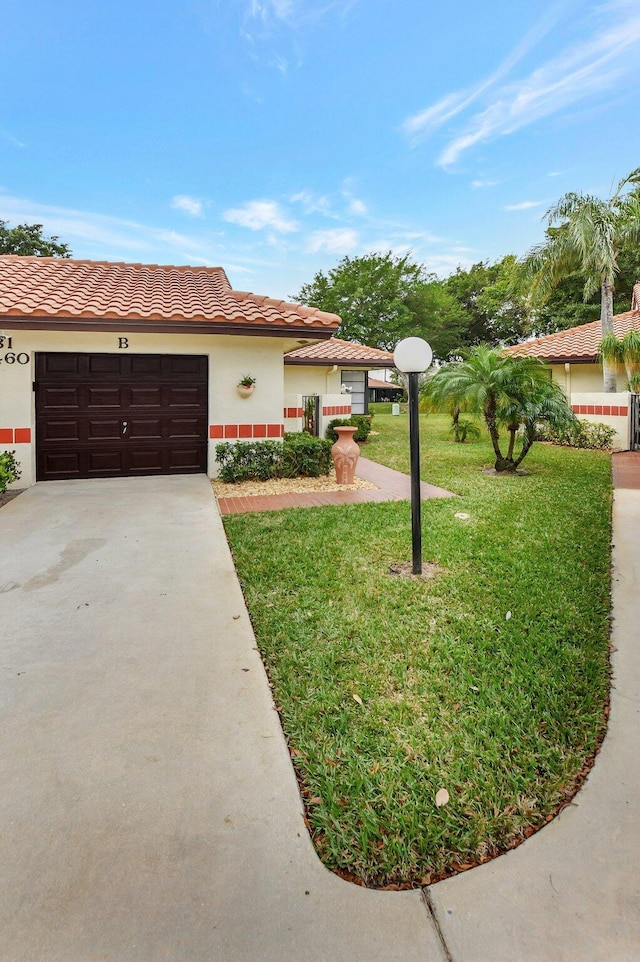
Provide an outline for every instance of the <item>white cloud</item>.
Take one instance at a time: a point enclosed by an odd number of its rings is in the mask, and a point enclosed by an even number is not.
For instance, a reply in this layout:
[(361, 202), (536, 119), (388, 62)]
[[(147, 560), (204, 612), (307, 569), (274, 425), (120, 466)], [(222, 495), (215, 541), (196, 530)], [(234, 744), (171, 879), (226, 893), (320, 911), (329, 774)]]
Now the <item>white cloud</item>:
[(541, 201), (523, 201), (518, 203), (509, 205), (505, 205), (504, 208), (507, 211), (517, 211), (530, 209), (539, 207), (544, 206), (545, 202)]
[(19, 148), (23, 148), (27, 147), (27, 144), (19, 139), (7, 130), (0, 130), (0, 137), (7, 142), (13, 146)]
[(291, 203), (300, 204), (305, 214), (319, 213), (325, 216), (336, 216), (331, 213), (331, 199), (326, 195), (316, 195), (312, 190), (302, 190), (290, 196), (289, 199)]
[(349, 205), (349, 213), (359, 216), (363, 216), (367, 214), (367, 208), (363, 201), (357, 198), (352, 198)]
[(204, 217), (202, 202), (194, 198), (187, 195), (176, 195), (172, 198), (171, 205), (172, 208), (184, 211), (189, 214), (195, 217)]
[(226, 221), (256, 231), (269, 228), (277, 233), (289, 233), (298, 231), (298, 224), (294, 221), (287, 219), (276, 202), (263, 200), (247, 201), (242, 208), (233, 208), (224, 212), (223, 216)]
[(311, 234), (307, 243), (307, 250), (312, 253), (317, 253), (321, 251), (334, 254), (342, 254), (354, 251), (358, 246), (358, 236), (355, 230), (344, 228), (338, 228), (333, 230), (316, 231)]
[(580, 101), (631, 86), (630, 73), (638, 69), (640, 38), (640, 15), (637, 4), (624, 0), (601, 6), (595, 10), (593, 20), (589, 22), (591, 33), (586, 39), (572, 43), (525, 76), (508, 83), (500, 83), (529, 50), (549, 31), (562, 14), (562, 4), (557, 4), (523, 40), (492, 75), (474, 88), (450, 93), (425, 110), (405, 120), (403, 129), (413, 142), (423, 138), (464, 111), (477, 100), (482, 99), (484, 107), (466, 120), (460, 131), (451, 138), (438, 159), (438, 165), (445, 167), (454, 164), (465, 151), (478, 144), (509, 134), (549, 116), (565, 111)]
[(493, 180), (474, 179), (471, 184), (472, 188), (477, 189), (486, 188), (496, 186), (501, 182)]

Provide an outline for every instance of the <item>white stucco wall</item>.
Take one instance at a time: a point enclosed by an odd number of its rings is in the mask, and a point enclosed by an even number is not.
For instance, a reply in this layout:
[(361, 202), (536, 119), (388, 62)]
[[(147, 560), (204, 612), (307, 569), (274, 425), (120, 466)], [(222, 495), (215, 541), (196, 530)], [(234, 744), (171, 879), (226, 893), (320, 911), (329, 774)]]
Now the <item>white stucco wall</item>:
[(564, 391), (568, 397), (573, 393), (594, 393), (603, 392), (603, 381), (602, 366), (598, 364), (556, 364), (550, 365), (553, 379)]
[[(131, 354), (192, 354), (207, 355), (209, 359), (209, 432), (234, 437), (234, 428), (250, 425), (262, 436), (262, 428), (268, 428), (272, 436), (283, 427), (283, 338), (249, 337), (226, 335), (152, 334), (131, 333), (124, 328), (116, 333), (104, 332), (4, 331), (4, 341), (0, 349), (0, 450), (15, 450), (23, 472), (18, 487), (35, 484), (35, 396), (32, 387), (35, 376), (35, 353), (55, 351), (73, 352), (114, 353), (124, 350)], [(235, 386), (245, 373), (256, 378), (255, 391), (249, 399), (240, 399)], [(215, 447), (220, 437), (209, 437), (208, 474), (215, 475)], [(30, 430), (30, 442), (16, 441), (24, 436), (26, 428)], [(121, 338), (126, 338), (127, 347), (122, 346)], [(12, 338), (10, 349), (6, 337)], [(12, 440), (6, 440), (10, 431)]]
[(616, 433), (613, 443), (615, 451), (629, 450), (629, 441), (630, 421), (629, 417), (630, 401), (630, 396), (628, 392), (607, 393), (599, 392), (573, 392), (571, 396), (571, 405), (574, 412), (580, 419), (596, 423), (601, 423), (614, 428)]
[(334, 371), (332, 367), (313, 366), (284, 365), (284, 391), (285, 395), (335, 394), (340, 392), (340, 368)]

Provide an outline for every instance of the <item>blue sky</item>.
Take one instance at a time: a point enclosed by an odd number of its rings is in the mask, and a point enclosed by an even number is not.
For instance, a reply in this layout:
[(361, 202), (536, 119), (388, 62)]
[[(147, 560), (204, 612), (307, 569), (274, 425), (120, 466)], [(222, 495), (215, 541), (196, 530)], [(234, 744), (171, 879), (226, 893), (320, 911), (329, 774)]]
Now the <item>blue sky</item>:
[(70, 244), (75, 257), (155, 263), (223, 265), (234, 287), (276, 297), (290, 297), (319, 270), (329, 269), (343, 257), (390, 249), (413, 257), (441, 276), (480, 260), (522, 253), (543, 238), (545, 209), (568, 189), (608, 195), (619, 179), (640, 164), (640, 4), (635, 0), (496, 0), (435, 3), (430, 0), (112, 0), (4, 0), (0, 36), (4, 89), (0, 114), (0, 217), (11, 222), (38, 222)]

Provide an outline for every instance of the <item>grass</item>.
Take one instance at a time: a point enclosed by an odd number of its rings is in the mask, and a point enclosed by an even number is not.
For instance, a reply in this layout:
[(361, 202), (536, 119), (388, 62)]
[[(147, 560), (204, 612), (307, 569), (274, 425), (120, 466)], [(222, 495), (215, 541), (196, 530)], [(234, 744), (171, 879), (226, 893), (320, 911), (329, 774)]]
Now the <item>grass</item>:
[[(329, 868), (374, 886), (419, 885), (488, 858), (530, 834), (566, 802), (583, 776), (603, 733), (608, 692), (610, 460), (606, 454), (536, 445), (524, 464), (531, 473), (526, 477), (496, 477), (481, 473), (492, 457), (488, 443), (454, 444), (448, 440), (448, 419), (432, 415), (422, 419), (422, 477), (455, 492), (459, 497), (423, 503), (423, 559), (439, 564), (445, 572), (433, 581), (390, 577), (389, 564), (411, 560), (410, 511), (406, 502), (241, 515), (224, 519), (228, 536), (304, 796), (309, 827), (320, 856)], [(407, 417), (377, 416), (365, 455), (400, 470), (408, 471)], [(447, 788), (450, 801), (437, 807), (436, 793)]]

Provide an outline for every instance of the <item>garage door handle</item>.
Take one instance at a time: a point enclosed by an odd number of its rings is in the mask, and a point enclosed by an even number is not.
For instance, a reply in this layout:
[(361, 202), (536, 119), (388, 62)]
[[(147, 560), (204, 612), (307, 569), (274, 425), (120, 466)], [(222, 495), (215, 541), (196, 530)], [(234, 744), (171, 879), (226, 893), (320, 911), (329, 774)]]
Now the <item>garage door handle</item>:
[(123, 421), (122, 424), (122, 435), (125, 435), (127, 431), (128, 423), (127, 421)]

